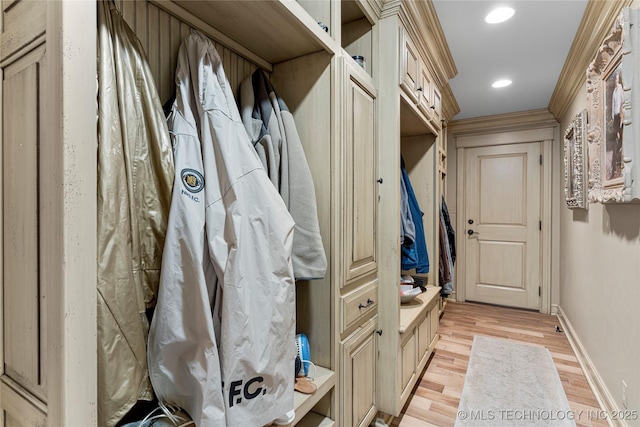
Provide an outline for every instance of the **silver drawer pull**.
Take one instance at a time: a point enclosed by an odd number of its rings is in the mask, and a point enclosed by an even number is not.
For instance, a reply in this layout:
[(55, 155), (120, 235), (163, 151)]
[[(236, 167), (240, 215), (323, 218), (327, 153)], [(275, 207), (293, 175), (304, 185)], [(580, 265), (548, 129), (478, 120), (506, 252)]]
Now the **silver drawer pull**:
[(358, 307), (359, 307), (359, 309), (367, 308), (368, 307), (375, 303), (374, 302), (373, 300), (368, 298), (366, 304), (360, 303)]

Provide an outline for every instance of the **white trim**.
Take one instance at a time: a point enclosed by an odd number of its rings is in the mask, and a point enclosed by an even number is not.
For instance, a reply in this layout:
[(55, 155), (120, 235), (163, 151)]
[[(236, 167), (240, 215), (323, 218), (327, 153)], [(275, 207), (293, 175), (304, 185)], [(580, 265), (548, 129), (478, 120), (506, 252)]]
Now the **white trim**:
[(465, 243), (464, 235), (466, 214), (465, 197), (465, 149), (497, 145), (539, 142), (543, 161), (541, 173), (541, 207), (540, 218), (542, 222), (541, 249), (541, 290), (539, 312), (546, 314), (551, 313), (551, 281), (552, 217), (551, 213), (553, 192), (552, 183), (553, 155), (553, 143), (557, 138), (556, 126), (527, 130), (514, 130), (510, 132), (501, 132), (490, 134), (456, 136), (455, 144), (457, 151), (457, 209), (460, 213), (457, 217), (456, 225), (458, 231), (456, 235), (457, 261), (456, 280), (457, 301), (464, 302), (466, 298)]
[(46, 70), (42, 87), (42, 132), (47, 140), (41, 146), (43, 162), (41, 174), (47, 178), (41, 217), (46, 219), (47, 233), (40, 238), (47, 255), (41, 266), (45, 275), (47, 338), (46, 348), (47, 362), (47, 426), (97, 426), (97, 338), (96, 303), (97, 265), (96, 261), (97, 235), (97, 131), (96, 120), (97, 110), (96, 51), (97, 47), (96, 2), (89, 0), (77, 1), (47, 1)]
[(540, 129), (520, 130), (493, 133), (489, 134), (456, 136), (456, 148), (467, 147), (477, 147), (536, 142), (554, 139), (554, 131), (555, 127), (549, 127)]
[(552, 152), (553, 140), (546, 140), (541, 143), (541, 151), (543, 158), (541, 174), (541, 217), (542, 225), (540, 247), (541, 271), (541, 287), (540, 312), (546, 314), (551, 313), (551, 271), (552, 229), (551, 225), (552, 221), (552, 181), (553, 157)]
[(456, 192), (457, 196), (456, 207), (457, 212), (456, 231), (456, 262), (455, 280), (456, 300), (460, 302), (464, 302), (466, 298), (466, 270), (464, 267), (464, 260), (466, 259), (465, 238), (464, 236), (466, 212), (465, 207), (465, 188), (464, 181), (465, 177), (464, 170), (464, 159), (466, 155), (465, 148), (457, 148), (456, 159), (457, 157), (457, 177)]
[[(558, 312), (557, 317), (574, 352), (587, 381), (593, 392), (600, 406), (605, 412), (610, 413), (621, 411), (623, 408), (618, 408), (612, 396), (588, 355), (573, 327), (560, 305), (556, 306)], [(628, 424), (623, 420), (611, 420), (611, 417), (607, 417), (607, 422), (610, 427), (626, 427)]]

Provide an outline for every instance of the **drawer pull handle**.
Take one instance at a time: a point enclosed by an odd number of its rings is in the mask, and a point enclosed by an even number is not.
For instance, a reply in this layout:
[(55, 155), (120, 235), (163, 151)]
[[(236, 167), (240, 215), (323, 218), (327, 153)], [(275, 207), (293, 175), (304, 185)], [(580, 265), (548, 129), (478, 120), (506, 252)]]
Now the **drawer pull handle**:
[(358, 307), (359, 307), (359, 309), (367, 308), (368, 307), (375, 303), (374, 302), (373, 300), (368, 298), (366, 304), (360, 303)]

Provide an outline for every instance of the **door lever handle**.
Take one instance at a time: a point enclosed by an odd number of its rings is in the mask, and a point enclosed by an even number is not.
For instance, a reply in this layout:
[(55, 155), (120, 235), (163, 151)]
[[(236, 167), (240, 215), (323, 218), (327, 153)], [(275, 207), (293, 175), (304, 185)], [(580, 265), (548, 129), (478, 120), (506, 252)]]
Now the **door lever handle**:
[(471, 229), (470, 228), (467, 232), (468, 235), (471, 236), (475, 234), (476, 235), (480, 234), (480, 233), (475, 231)]

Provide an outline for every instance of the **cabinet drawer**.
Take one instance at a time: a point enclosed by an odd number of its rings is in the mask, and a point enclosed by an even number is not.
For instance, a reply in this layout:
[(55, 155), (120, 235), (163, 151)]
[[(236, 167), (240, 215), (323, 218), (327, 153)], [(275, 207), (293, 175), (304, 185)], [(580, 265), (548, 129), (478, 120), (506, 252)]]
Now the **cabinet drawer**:
[(353, 326), (359, 324), (364, 317), (373, 313), (377, 310), (378, 304), (378, 285), (376, 279), (355, 290), (347, 294), (341, 298), (341, 332), (344, 332)]

